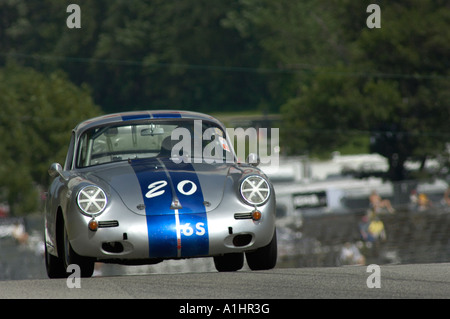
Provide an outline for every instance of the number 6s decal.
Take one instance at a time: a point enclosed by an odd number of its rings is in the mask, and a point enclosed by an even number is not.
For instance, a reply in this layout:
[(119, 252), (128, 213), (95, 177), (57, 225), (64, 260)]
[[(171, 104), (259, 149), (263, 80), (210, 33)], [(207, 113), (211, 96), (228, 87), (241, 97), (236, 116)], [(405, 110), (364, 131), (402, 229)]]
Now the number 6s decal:
[[(194, 234), (194, 230), (193, 227), (190, 226), (190, 223), (187, 223), (183, 225), (180, 225), (180, 229), (182, 233), (186, 236), (190, 236)], [(195, 224), (195, 234), (199, 236), (201, 236), (205, 235), (205, 223), (201, 222), (199, 222)]]

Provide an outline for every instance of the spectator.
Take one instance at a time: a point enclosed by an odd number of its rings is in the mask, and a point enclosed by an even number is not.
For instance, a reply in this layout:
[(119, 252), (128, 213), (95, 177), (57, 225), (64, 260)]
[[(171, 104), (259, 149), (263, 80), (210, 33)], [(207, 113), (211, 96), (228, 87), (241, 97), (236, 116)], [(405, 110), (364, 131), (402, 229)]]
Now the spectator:
[(365, 257), (363, 256), (358, 248), (354, 243), (346, 242), (342, 248), (340, 254), (339, 260), (342, 265), (365, 265)]
[(368, 232), (370, 237), (374, 238), (374, 240), (386, 240), (386, 234), (384, 226), (384, 223), (377, 217), (373, 218), (372, 218), (369, 224), (368, 228)]
[(428, 198), (426, 194), (422, 193), (421, 192), (418, 196), (417, 200), (418, 210), (420, 211), (424, 211), (431, 207), (432, 207), (432, 203)]
[(443, 197), (444, 203), (445, 204), (447, 204), (445, 205), (450, 206), (450, 187), (448, 187), (445, 192), (444, 195), (444, 199)]
[(12, 235), (20, 244), (24, 244), (27, 243), (28, 239), (28, 234), (25, 229), (25, 226), (21, 223), (17, 221), (14, 226), (13, 230), (12, 231)]
[(369, 198), (370, 204), (375, 213), (379, 213), (382, 212), (382, 209), (386, 209), (389, 213), (393, 213), (396, 211), (395, 210), (392, 206), (390, 200), (386, 199), (382, 199), (378, 193), (374, 190), (373, 190)]
[(361, 221), (358, 226), (362, 239), (367, 242), (375, 242), (379, 240), (386, 240), (386, 232), (384, 227), (384, 223), (378, 217), (375, 212), (371, 211), (366, 215), (362, 217)]

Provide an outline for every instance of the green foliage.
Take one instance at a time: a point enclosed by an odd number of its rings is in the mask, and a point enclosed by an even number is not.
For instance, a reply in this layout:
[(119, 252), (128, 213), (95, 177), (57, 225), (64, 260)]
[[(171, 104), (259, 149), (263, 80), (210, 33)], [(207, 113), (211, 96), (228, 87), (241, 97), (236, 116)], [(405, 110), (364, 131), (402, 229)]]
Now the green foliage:
[(288, 101), (281, 109), (286, 126), (281, 133), (284, 141), (290, 141), (285, 144), (290, 147), (287, 151), (291, 154), (308, 153), (323, 156), (333, 150), (339, 149), (358, 136), (365, 130), (369, 115), (363, 101), (363, 97), (356, 78), (346, 76), (349, 72), (343, 66), (332, 70), (326, 69), (318, 71), (311, 84), (303, 86), (299, 97)]
[(0, 180), (1, 200), (7, 200), (12, 207), (14, 213), (24, 213), (36, 208), (38, 197), (37, 192), (39, 187), (46, 186), (49, 181), (47, 170), (52, 162), (64, 162), (71, 131), (78, 122), (87, 118), (100, 114), (100, 108), (94, 104), (87, 88), (80, 88), (68, 81), (67, 76), (61, 72), (56, 72), (46, 75), (32, 69), (10, 65), (0, 70), (0, 133), (2, 161), (0, 163)]
[[(89, 85), (93, 99), (105, 113), (137, 109), (158, 108), (188, 109), (210, 113), (235, 111), (281, 112), (284, 120), (280, 131), (282, 148), (290, 154), (325, 154), (344, 147), (363, 136), (371, 140), (370, 149), (388, 158), (392, 166), (391, 179), (403, 178), (403, 161), (409, 158), (421, 159), (442, 154), (450, 135), (446, 119), (450, 118), (450, 8), (447, 0), (395, 0), (387, 1), (365, 0), (278, 0), (181, 0), (177, 1), (151, 0), (68, 0), (64, 1), (44, 0), (38, 2), (14, 0), (0, 1), (0, 65), (12, 60), (50, 75), (61, 68), (75, 85)], [(71, 2), (81, 7), (81, 29), (68, 29), (65, 24), (67, 16), (66, 9)], [(369, 29), (366, 24), (368, 4), (378, 3), (381, 9), (381, 28)], [(21, 93), (8, 92), (2, 99), (18, 100)], [(33, 173), (33, 180), (40, 179)]]
[[(390, 164), (389, 178), (396, 180), (405, 178), (403, 164), (408, 159), (424, 159), (442, 154), (450, 138), (450, 127), (447, 122), (450, 115), (449, 94), (450, 86), (450, 8), (439, 1), (416, 1), (412, 0), (407, 3), (399, 1), (381, 5), (382, 11), (382, 29), (370, 29), (360, 25), (359, 32), (351, 14), (342, 16), (342, 26), (346, 26), (348, 33), (343, 39), (349, 55), (343, 64), (339, 62), (327, 69), (316, 69), (308, 81), (302, 83), (297, 97), (290, 99), (282, 108), (288, 130), (283, 133), (290, 152), (308, 152), (319, 153), (324, 150), (329, 151), (345, 144), (351, 135), (360, 132), (371, 132), (371, 151), (379, 153), (387, 158)], [(362, 3), (341, 1), (342, 6), (352, 13), (357, 8), (361, 9)], [(361, 13), (356, 20), (361, 20)]]

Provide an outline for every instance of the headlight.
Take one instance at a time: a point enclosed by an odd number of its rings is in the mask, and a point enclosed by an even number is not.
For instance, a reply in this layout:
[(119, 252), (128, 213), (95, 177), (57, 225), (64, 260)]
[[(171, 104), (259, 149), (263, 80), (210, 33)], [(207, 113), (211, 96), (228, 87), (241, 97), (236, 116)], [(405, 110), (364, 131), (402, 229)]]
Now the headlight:
[(90, 185), (85, 187), (79, 191), (77, 198), (77, 203), (82, 212), (90, 216), (97, 215), (101, 213), (105, 209), (107, 202), (107, 198), (105, 192), (100, 188), (94, 185)]
[(244, 200), (251, 205), (260, 205), (266, 202), (269, 197), (270, 193), (270, 188), (268, 182), (263, 178), (257, 175), (253, 175), (244, 179), (241, 184), (240, 189), (241, 194)]

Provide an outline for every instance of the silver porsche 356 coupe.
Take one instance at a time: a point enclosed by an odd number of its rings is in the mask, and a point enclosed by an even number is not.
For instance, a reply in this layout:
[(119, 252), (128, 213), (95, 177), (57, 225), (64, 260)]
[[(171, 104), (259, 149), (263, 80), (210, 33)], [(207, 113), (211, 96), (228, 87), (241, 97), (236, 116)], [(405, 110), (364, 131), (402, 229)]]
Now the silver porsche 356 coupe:
[(235, 271), (243, 268), (244, 254), (251, 270), (271, 269), (276, 265), (277, 249), (275, 219), (275, 195), (272, 186), (265, 175), (253, 163), (238, 163), (224, 125), (211, 116), (199, 113), (176, 111), (142, 111), (105, 115), (82, 122), (73, 129), (64, 167), (57, 163), (51, 165), (49, 172), (53, 179), (48, 191), (45, 207), (45, 260), (48, 276), (52, 278), (68, 277), (67, 266), (77, 263), (84, 278), (92, 276), (95, 262), (101, 262), (133, 265), (158, 263), (166, 259), (177, 259), (212, 256), (217, 271)]

